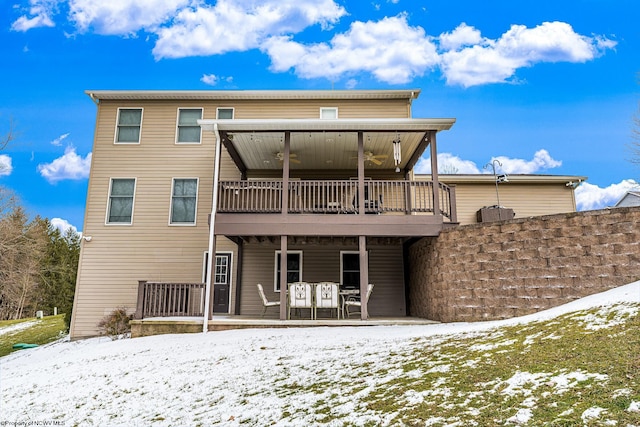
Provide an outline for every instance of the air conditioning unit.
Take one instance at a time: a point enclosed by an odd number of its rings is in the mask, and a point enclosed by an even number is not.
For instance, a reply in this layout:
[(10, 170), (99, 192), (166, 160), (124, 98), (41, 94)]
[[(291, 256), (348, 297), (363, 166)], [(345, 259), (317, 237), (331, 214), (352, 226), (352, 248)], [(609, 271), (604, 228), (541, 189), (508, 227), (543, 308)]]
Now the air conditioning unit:
[(477, 211), (477, 222), (481, 223), (513, 219), (516, 213), (510, 208), (505, 208), (501, 206), (490, 206), (488, 207), (484, 207)]

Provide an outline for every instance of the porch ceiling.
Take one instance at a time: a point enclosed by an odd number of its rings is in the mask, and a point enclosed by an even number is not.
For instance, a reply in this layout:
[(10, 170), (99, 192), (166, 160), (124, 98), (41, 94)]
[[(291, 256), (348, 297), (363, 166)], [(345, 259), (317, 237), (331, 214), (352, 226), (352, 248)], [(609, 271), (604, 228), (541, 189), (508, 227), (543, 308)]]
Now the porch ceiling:
[(396, 167), (393, 155), (393, 140), (401, 140), (401, 156), (400, 169), (410, 169), (427, 146), (428, 132), (449, 129), (456, 119), (349, 119), (327, 120), (315, 119), (303, 120), (291, 119), (289, 120), (199, 120), (202, 129), (213, 131), (216, 125), (227, 148), (233, 151), (232, 156), (241, 170), (281, 170), (283, 163), (284, 141), (286, 132), (290, 132), (291, 156), (290, 169), (295, 170), (318, 170), (322, 169), (357, 170), (357, 145), (358, 132), (363, 132), (365, 159), (365, 169), (392, 170)]

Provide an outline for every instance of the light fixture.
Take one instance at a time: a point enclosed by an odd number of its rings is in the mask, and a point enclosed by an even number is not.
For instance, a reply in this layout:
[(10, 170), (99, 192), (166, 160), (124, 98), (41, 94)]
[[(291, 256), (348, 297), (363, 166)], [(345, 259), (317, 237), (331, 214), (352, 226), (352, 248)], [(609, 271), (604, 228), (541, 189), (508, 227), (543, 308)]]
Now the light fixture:
[(90, 242), (92, 240), (92, 236), (84, 235), (82, 236), (82, 240), (87, 241), (85, 242)]

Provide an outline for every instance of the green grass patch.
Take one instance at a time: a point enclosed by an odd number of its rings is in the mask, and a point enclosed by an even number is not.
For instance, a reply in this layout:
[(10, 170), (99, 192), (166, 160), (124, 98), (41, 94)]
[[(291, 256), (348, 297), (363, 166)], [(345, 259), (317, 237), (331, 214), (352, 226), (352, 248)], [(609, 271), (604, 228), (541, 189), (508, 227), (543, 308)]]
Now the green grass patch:
[[(19, 343), (36, 344), (41, 345), (49, 343), (58, 339), (64, 336), (66, 332), (66, 326), (64, 320), (64, 314), (60, 314), (55, 316), (48, 316), (41, 319), (32, 318), (16, 320), (0, 321), (0, 357), (19, 350), (13, 349), (13, 345)], [(24, 328), (19, 326), (25, 326)]]
[[(640, 402), (640, 316), (637, 303), (606, 309), (600, 308), (566, 315), (550, 320), (449, 337), (417, 339), (400, 351), (395, 349), (377, 362), (355, 362), (340, 380), (328, 383), (322, 380), (298, 388), (297, 392), (317, 397), (318, 403), (312, 410), (318, 422), (326, 420), (328, 408), (338, 409), (328, 415), (339, 418), (340, 408), (350, 404), (362, 417), (380, 417), (385, 425), (430, 426), (468, 425), (473, 426), (514, 425), (548, 426), (601, 425), (640, 426), (640, 413), (628, 410), (632, 402)], [(300, 413), (290, 406), (284, 417), (295, 421)], [(599, 414), (590, 419), (588, 414), (595, 412)]]

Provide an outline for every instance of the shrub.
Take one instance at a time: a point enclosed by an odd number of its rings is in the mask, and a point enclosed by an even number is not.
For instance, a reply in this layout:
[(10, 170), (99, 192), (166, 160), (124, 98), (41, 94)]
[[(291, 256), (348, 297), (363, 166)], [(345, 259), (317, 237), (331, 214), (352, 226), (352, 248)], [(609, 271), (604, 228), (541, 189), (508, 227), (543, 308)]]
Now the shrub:
[(124, 338), (130, 335), (130, 320), (132, 320), (132, 315), (128, 315), (126, 308), (121, 307), (114, 310), (106, 316), (97, 324), (101, 335), (107, 335), (113, 340)]

